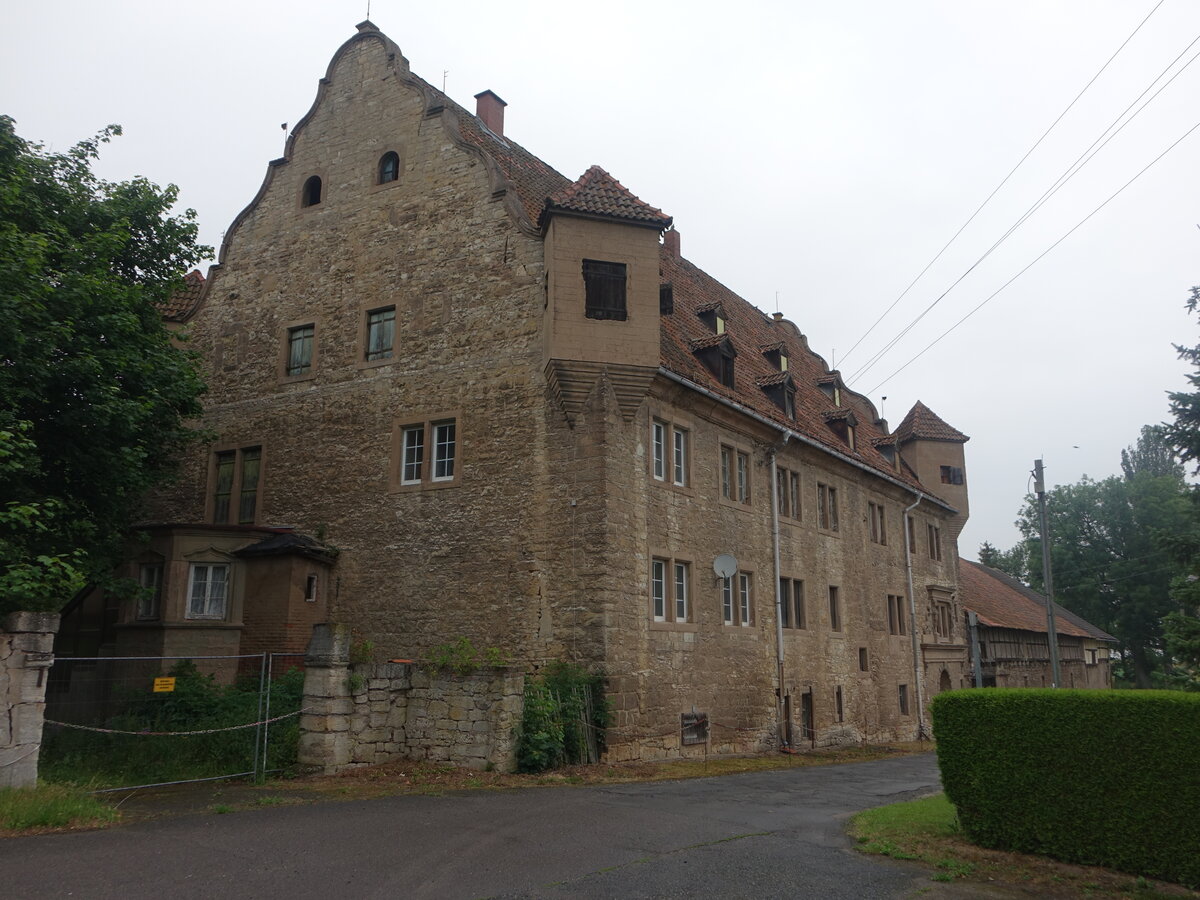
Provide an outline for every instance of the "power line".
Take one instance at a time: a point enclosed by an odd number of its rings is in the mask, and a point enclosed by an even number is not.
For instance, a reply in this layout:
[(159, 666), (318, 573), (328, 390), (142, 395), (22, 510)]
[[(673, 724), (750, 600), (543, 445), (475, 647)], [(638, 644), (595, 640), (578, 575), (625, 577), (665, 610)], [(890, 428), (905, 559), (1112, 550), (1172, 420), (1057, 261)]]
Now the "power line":
[(855, 343), (843, 357), (843, 363), (924, 275), (937, 261), (971, 223), (1066, 115), (1165, 1), (1160, 0), (1157, 3), (1045, 131), (1024, 154), (1017, 163), (930, 261)]
[(1200, 120), (1182, 135), (1103, 202), (1028, 264), (961, 318), (953, 325), (873, 388), (867, 394), (872, 394), (918, 359), (977, 312), (981, 308), (1048, 254), (1119, 195), (1143, 174), (1200, 127)]
[(907, 325), (848, 378), (846, 382), (851, 383), (866, 374), (946, 296), (997, 249), (1026, 221), (1090, 162), (1100, 151), (1153, 101), (1200, 56), (1200, 52), (1194, 55), (1144, 103), (1118, 127), (1114, 128), (1138, 102), (1148, 93), (1193, 45), (1200, 41), (1200, 35), (1196, 36), (1147, 86), (1077, 158), (1035, 202), (965, 271), (943, 292)]

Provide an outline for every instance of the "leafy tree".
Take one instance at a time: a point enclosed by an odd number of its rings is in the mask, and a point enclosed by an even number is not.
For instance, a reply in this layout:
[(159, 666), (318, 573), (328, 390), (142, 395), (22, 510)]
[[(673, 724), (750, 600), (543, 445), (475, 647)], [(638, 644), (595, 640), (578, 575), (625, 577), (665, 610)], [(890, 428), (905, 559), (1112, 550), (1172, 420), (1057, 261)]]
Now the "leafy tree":
[[(1190, 526), (1192, 507), (1180, 464), (1170, 465), (1169, 447), (1165, 453), (1161, 428), (1144, 428), (1136, 445), (1122, 452), (1123, 475), (1098, 481), (1085, 477), (1074, 485), (1057, 486), (1047, 494), (1047, 512), (1056, 600), (1118, 638), (1122, 655), (1128, 662), (1138, 687), (1151, 687), (1151, 674), (1164, 658), (1163, 618), (1177, 607), (1171, 596), (1171, 585), (1181, 568), (1164, 543), (1163, 536), (1181, 533)], [(1035, 589), (1043, 590), (1039, 513), (1035, 500), (1029, 497), (1017, 523), (1029, 552), (1029, 582)]]
[(1027, 582), (1028, 574), (1028, 553), (1024, 542), (1019, 542), (1007, 551), (1002, 551), (985, 541), (980, 547), (978, 553), (980, 563), (1005, 573), (1023, 582)]
[(177, 453), (194, 435), (184, 421), (199, 414), (202, 386), (189, 355), (172, 342), (160, 319), (159, 307), (181, 286), (183, 274), (210, 250), (196, 244), (195, 212), (171, 216), (178, 189), (158, 187), (144, 179), (109, 184), (91, 172), (100, 146), (121, 132), (115, 125), (59, 155), (18, 137), (11, 118), (0, 117), (0, 378), (0, 609), (58, 610), (84, 580), (103, 580), (119, 555), (128, 526), (145, 491), (171, 474)]
[[(1193, 685), (1200, 680), (1200, 492), (1191, 487), (1192, 511), (1189, 527), (1164, 538), (1164, 545), (1184, 567), (1187, 574), (1175, 579), (1172, 586), (1172, 597), (1180, 607), (1165, 619), (1165, 635), (1168, 649), (1174, 658), (1191, 668)], [(1193, 366), (1193, 372), (1186, 377), (1193, 390), (1169, 393), (1170, 410), (1174, 420), (1163, 427), (1164, 439), (1170, 443), (1182, 461), (1196, 463), (1200, 472), (1200, 345), (1189, 347), (1175, 345), (1179, 356)], [(1185, 308), (1191, 313), (1200, 312), (1200, 285), (1192, 288)]]

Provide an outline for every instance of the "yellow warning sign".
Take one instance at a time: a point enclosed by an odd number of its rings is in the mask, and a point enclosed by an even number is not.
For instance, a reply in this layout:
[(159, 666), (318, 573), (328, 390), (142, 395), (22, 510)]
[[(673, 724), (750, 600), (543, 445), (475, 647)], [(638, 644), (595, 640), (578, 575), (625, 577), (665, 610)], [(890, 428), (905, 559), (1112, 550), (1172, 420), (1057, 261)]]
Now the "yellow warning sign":
[(175, 688), (176, 677), (158, 677), (154, 679), (153, 692), (173, 692)]

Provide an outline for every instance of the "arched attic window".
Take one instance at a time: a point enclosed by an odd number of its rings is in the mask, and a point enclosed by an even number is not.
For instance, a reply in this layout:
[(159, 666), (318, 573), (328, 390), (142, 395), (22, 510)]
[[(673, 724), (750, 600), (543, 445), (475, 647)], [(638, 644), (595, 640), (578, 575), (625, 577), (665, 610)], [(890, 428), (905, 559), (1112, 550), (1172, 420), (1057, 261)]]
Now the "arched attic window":
[(322, 202), (322, 182), (320, 177), (316, 175), (312, 175), (305, 182), (302, 191), (302, 205), (305, 207), (315, 206)]
[(399, 177), (400, 165), (400, 160), (398, 154), (394, 151), (389, 151), (382, 156), (378, 165), (378, 184), (384, 184), (397, 181)]

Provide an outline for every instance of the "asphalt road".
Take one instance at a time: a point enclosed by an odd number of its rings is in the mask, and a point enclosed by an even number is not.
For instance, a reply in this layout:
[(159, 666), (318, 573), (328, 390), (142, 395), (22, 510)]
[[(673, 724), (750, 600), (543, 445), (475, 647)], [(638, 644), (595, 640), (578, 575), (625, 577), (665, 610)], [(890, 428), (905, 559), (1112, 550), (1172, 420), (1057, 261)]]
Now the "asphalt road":
[(855, 853), (843, 831), (849, 813), (938, 790), (935, 756), (930, 754), (856, 764), (799, 768), (695, 780), (611, 786), (466, 793), (439, 797), (407, 796), (162, 819), (101, 831), (0, 840), (0, 895), (8, 900), (50, 897), (111, 898), (373, 898), (586, 897), (877, 898), (905, 896), (929, 880), (916, 871)]

